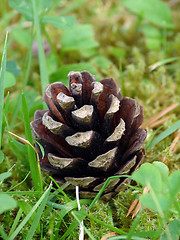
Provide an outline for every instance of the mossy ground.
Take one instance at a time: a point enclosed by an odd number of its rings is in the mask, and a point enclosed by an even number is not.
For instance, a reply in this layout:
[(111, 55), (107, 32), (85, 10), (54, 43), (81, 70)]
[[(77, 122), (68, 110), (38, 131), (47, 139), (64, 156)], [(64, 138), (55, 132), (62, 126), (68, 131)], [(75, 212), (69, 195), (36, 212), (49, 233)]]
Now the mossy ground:
[[(63, 31), (46, 24), (46, 31), (50, 41), (51, 49), (51, 53), (47, 59), (48, 70), (53, 80), (53, 73), (63, 66), (82, 62), (91, 63), (98, 76), (98, 79), (106, 77), (113, 77), (121, 87), (123, 77), (125, 95), (136, 99), (139, 105), (144, 105), (145, 121), (149, 120), (150, 118), (174, 103), (179, 103), (180, 97), (180, 60), (173, 61), (166, 65), (162, 65), (151, 72), (149, 66), (165, 59), (179, 56), (180, 50), (180, 36), (179, 32), (180, 28), (179, 22), (180, 18), (180, 4), (177, 3), (171, 7), (171, 11), (173, 19), (174, 28), (167, 31), (162, 43), (155, 49), (147, 47), (147, 40), (142, 32), (138, 17), (129, 13), (126, 9), (117, 4), (117, 1), (97, 1), (93, 0), (77, 1), (70, 0), (64, 1), (52, 11), (55, 15), (59, 12), (63, 15), (75, 15), (78, 24), (91, 24), (94, 31), (94, 38), (99, 44), (96, 48), (88, 49), (82, 49), (64, 52), (61, 48), (61, 39)], [(26, 72), (28, 48), (10, 33), (19, 25), (22, 29), (25, 21), (21, 16), (8, 7), (7, 1), (4, 1), (7, 17), (1, 12), (2, 18), (0, 22), (0, 27), (2, 36), (0, 40), (0, 50), (2, 53), (5, 34), (7, 27), (10, 31), (7, 53), (7, 59), (16, 61), (21, 70), (20, 74), (16, 80), (16, 85), (8, 90), (10, 93), (10, 100), (8, 114), (8, 122), (11, 123), (22, 84)], [(125, 231), (128, 231), (133, 221), (130, 217), (126, 217), (127, 212), (138, 191), (127, 188), (122, 191), (109, 202), (98, 201), (92, 209), (90, 214), (101, 220)], [(21, 148), (18, 149), (17, 141), (14, 145), (7, 133), (4, 134), (2, 149), (5, 155), (5, 159), (1, 166), (1, 172), (7, 171), (11, 168), (12, 176), (5, 181), (1, 186), (1, 190), (5, 192), (23, 180), (29, 171), (27, 161), (27, 153)], [(173, 155), (169, 148), (173, 140), (174, 136), (173, 134), (146, 152), (145, 162), (162, 161), (163, 157), (166, 157), (166, 161), (171, 172), (180, 168), (180, 148)], [(42, 107), (40, 78), (38, 58), (34, 56), (32, 58), (29, 80), (25, 90), (27, 94), (31, 120), (35, 110)], [(33, 239), (54, 239), (53, 234), (56, 230), (58, 211), (47, 207), (41, 218), (41, 233), (37, 234)], [(140, 222), (136, 230), (141, 231), (145, 230), (150, 231), (156, 230), (159, 225), (159, 215), (149, 210), (143, 209)], [(110, 230), (92, 220), (88, 219), (83, 222), (89, 230), (98, 240)], [(17, 209), (6, 213), (0, 216), (0, 221), (7, 233), (12, 225), (17, 213)], [(178, 120), (180, 116), (180, 111), (178, 106), (172, 112), (167, 114), (171, 117), (158, 127), (162, 127), (158, 130), (157, 135)], [(24, 138), (24, 129), (21, 108), (11, 131)], [(15, 191), (32, 191), (33, 187), (30, 174), (26, 181), (15, 188)], [(14, 195), (14, 198), (23, 200), (28, 202), (33, 206), (37, 200), (35, 196), (29, 194), (25, 195)], [(69, 214), (63, 220), (59, 230), (61, 237), (73, 219)], [(27, 224), (19, 235), (18, 239), (25, 239), (30, 225)], [(66, 239), (78, 239), (78, 231), (76, 230)], [(147, 141), (157, 128), (148, 128), (149, 133)], [(58, 200), (61, 204), (67, 201), (62, 197), (58, 197)], [(55, 221), (54, 230), (51, 225), (53, 221)], [(164, 1), (169, 4), (174, 1)], [(4, 95), (7, 96), (7, 89)], [(30, 34), (30, 29), (26, 31)], [(49, 181), (46, 175), (47, 183)], [(120, 72), (120, 64), (122, 68)], [(44, 39), (47, 39), (44, 34)]]

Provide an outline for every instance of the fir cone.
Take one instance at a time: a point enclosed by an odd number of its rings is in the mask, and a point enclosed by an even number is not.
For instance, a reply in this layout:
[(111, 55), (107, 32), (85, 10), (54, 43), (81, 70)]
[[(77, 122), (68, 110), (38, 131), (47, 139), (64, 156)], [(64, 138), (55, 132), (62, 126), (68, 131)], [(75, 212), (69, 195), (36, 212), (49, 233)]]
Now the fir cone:
[[(46, 87), (43, 98), (50, 110), (39, 110), (35, 112), (34, 119), (31, 124), (34, 137), (44, 148), (45, 153), (44, 157), (39, 150), (41, 168), (50, 171), (55, 179), (63, 183), (67, 182), (69, 186), (65, 189), (73, 193), (75, 192), (75, 186), (78, 185), (80, 190), (80, 197), (85, 198), (93, 198), (101, 188), (108, 177), (115, 175), (132, 174), (141, 164), (145, 153), (144, 149), (139, 149), (145, 139), (147, 134), (145, 129), (139, 128), (143, 121), (143, 107), (137, 105), (135, 100), (127, 97), (123, 98), (119, 88), (112, 78), (108, 78), (104, 79), (99, 82), (95, 82), (95, 77), (86, 71), (81, 72), (71, 72), (68, 74), (69, 82), (69, 88), (65, 87), (61, 82), (56, 82), (51, 84)], [(111, 181), (109, 186), (105, 189), (103, 199), (109, 199), (116, 193), (120, 191), (125, 182), (129, 182), (129, 178), (119, 178)]]

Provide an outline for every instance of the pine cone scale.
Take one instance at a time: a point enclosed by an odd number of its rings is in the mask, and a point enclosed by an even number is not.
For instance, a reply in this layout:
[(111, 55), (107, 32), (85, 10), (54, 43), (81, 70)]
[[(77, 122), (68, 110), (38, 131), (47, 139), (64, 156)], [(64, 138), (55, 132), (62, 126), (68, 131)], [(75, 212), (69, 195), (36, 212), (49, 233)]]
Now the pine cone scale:
[[(54, 134), (45, 127), (42, 122), (42, 119), (37, 119), (31, 123), (31, 128), (32, 126), (34, 138), (38, 140), (42, 145), (47, 145), (55, 151), (55, 150), (59, 152), (62, 156), (67, 157), (72, 157), (71, 153), (70, 153), (68, 144), (65, 142), (64, 138)], [(46, 148), (45, 149), (46, 151)]]

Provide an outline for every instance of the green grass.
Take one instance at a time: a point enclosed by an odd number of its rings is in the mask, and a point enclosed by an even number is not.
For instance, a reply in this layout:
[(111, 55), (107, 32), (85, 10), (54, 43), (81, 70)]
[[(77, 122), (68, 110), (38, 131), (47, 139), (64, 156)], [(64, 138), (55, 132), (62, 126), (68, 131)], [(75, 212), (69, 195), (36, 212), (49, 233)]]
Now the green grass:
[(2, 58), (1, 64), (0, 75), (0, 149), (1, 147), (3, 132), (3, 116), (4, 112), (3, 114), (4, 92), (4, 84), (5, 80), (6, 64), (7, 47), (7, 40), (8, 34), (7, 32), (6, 37), (4, 47)]
[[(141, 172), (131, 176), (136, 182), (127, 187), (107, 202), (101, 200), (100, 196), (113, 177), (109, 178), (97, 196), (93, 199), (80, 199), (81, 210), (78, 210), (77, 200), (65, 192), (66, 185), (61, 186), (46, 172), (41, 172), (36, 160), (36, 153), (30, 145), (33, 141), (30, 126), (35, 110), (47, 108), (42, 100), (42, 94), (48, 82), (61, 81), (67, 86), (67, 75), (69, 71), (87, 70), (96, 75), (97, 80), (108, 77), (113, 77), (120, 86), (123, 96), (135, 98), (138, 103), (144, 107), (145, 122), (171, 105), (180, 102), (180, 60), (179, 56), (180, 42), (179, 25), (180, 17), (180, 3), (170, 7), (171, 1), (156, 1), (156, 11), (151, 7), (154, 0), (142, 0), (134, 1), (130, 0), (118, 1), (58, 0), (30, 1), (7, 0), (0, 3), (0, 26), (1, 30), (0, 49), (1, 61), (0, 84), (0, 201), (5, 200), (0, 206), (0, 239), (48, 239), (52, 240), (61, 239), (74, 240), (79, 239), (79, 225), (83, 221), (85, 239), (93, 239), (100, 240), (106, 233), (115, 232), (120, 234), (109, 239), (145, 239), (178, 240), (180, 221), (180, 197), (179, 190), (180, 148), (172, 152), (171, 145), (180, 127), (180, 107), (176, 107), (172, 112), (167, 114), (171, 118), (155, 128), (148, 127), (148, 136), (146, 142), (146, 154)], [(143, 207), (135, 218), (126, 217), (129, 208), (136, 197), (140, 199)], [(17, 138), (9, 134), (6, 130), (28, 140), (30, 144), (19, 142)], [(150, 190), (149, 194), (142, 196), (138, 195), (147, 184)], [(50, 45), (49, 56), (43, 49), (45, 42)], [(165, 158), (168, 168), (163, 165), (157, 165)], [(10, 33), (7, 40), (6, 32), (7, 28)], [(34, 40), (39, 48), (34, 48)], [(164, 9), (158, 13), (158, 9)]]
[(42, 43), (42, 39), (40, 26), (38, 13), (38, 9), (37, 9), (35, 0), (31, 0), (33, 12), (33, 18), (36, 31), (36, 35), (38, 47), (39, 60), (40, 72), (41, 83), (42, 93), (43, 93), (46, 87), (49, 83), (48, 77), (48, 73), (46, 63), (45, 53), (44, 52)]
[(22, 94), (22, 107), (24, 119), (24, 124), (25, 130), (26, 140), (28, 140), (30, 144), (27, 144), (27, 149), (29, 164), (32, 178), (34, 186), (37, 191), (42, 191), (43, 189), (41, 173), (40, 167), (37, 163), (36, 155), (34, 149), (32, 148), (33, 144), (33, 139), (31, 131), (30, 122), (29, 120), (28, 109), (26, 101), (24, 94)]

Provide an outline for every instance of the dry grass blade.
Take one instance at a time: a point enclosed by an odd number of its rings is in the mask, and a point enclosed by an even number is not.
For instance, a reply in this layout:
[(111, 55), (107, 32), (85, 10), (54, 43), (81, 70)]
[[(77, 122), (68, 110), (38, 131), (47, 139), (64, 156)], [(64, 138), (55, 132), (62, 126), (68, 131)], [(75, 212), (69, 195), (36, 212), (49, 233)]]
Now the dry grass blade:
[(177, 103), (175, 104), (174, 104), (168, 107), (153, 117), (146, 122), (141, 125), (142, 128), (144, 128), (151, 125), (160, 118), (162, 117), (169, 112), (175, 109), (179, 104)]
[(34, 146), (27, 140), (21, 137), (20, 137), (17, 135), (7, 130), (5, 130), (6, 132), (13, 136), (17, 138), (19, 142), (21, 142), (23, 144), (27, 144), (31, 146), (36, 153), (38, 156), (38, 154)]
[(20, 143), (24, 144), (28, 144), (36, 151), (35, 147), (33, 146), (32, 145), (29, 141), (11, 132), (7, 130), (5, 130), (6, 132), (13, 136), (17, 138)]
[(170, 147), (173, 154), (174, 153), (176, 152), (178, 147), (180, 144), (179, 145), (180, 135), (180, 129), (179, 131), (178, 129), (177, 134), (174, 139)]
[(138, 199), (138, 203), (132, 215), (132, 219), (137, 215), (141, 208), (141, 203)]
[(137, 205), (139, 201), (138, 199), (135, 199), (131, 205), (126, 216), (127, 218), (135, 208)]
[(105, 234), (101, 239), (102, 240), (106, 240), (110, 238), (111, 237), (113, 237), (118, 235), (120, 235), (114, 232), (110, 232), (112, 233)]
[(173, 114), (169, 116), (167, 116), (165, 117), (157, 121), (156, 121), (148, 126), (151, 128), (154, 128), (159, 126), (160, 125), (164, 123), (176, 115)]
[(13, 136), (17, 138), (19, 142), (25, 145), (25, 144), (29, 144), (27, 145), (31, 146), (31, 147), (35, 152), (37, 157), (38, 163), (39, 161), (39, 156), (35, 147), (27, 140), (11, 132), (7, 130), (5, 130), (6, 132)]
[[(139, 199), (135, 199), (131, 205), (126, 216), (127, 217), (131, 214), (133, 210), (134, 210), (134, 211), (132, 215), (132, 219), (137, 215), (141, 208), (141, 203), (140, 203)], [(143, 194), (145, 194), (149, 191), (147, 187), (144, 187), (143, 192)], [(141, 193), (138, 194), (141, 195)]]
[[(36, 167), (37, 166), (37, 170), (35, 173), (36, 178), (37, 177), (39, 176), (39, 178), (41, 177), (39, 173), (40, 173), (40, 168), (39, 159), (39, 155), (35, 147), (27, 140), (21, 137), (20, 137), (17, 135), (7, 130), (5, 130), (6, 132), (13, 136), (17, 138), (19, 142), (21, 142), (23, 144), (28, 144), (31, 148), (32, 149), (35, 151), (36, 159), (34, 160), (38, 160), (36, 162), (37, 165), (35, 167), (34, 165), (33, 168), (36, 168)], [(41, 185), (39, 185), (36, 179), (35, 180), (36, 182), (34, 183), (37, 183), (38, 186), (40, 186), (40, 190), (42, 190), (42, 184), (40, 181)], [(31, 170), (31, 175), (32, 173), (32, 168)]]
[[(174, 139), (171, 145), (170, 144), (170, 149), (172, 153), (175, 153), (180, 145), (179, 140), (180, 142), (180, 128), (177, 132), (177, 134), (176, 134)], [(166, 163), (167, 165), (167, 160), (165, 155), (162, 160), (162, 162)]]

